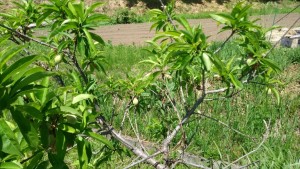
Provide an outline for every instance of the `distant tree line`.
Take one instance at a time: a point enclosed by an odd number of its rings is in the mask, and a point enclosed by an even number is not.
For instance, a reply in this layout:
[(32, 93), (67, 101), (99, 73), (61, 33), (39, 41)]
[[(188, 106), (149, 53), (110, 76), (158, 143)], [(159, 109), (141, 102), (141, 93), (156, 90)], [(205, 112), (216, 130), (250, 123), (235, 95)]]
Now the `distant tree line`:
[[(156, 8), (161, 7), (161, 4), (159, 0), (127, 0), (129, 6), (132, 6), (136, 4), (141, 1), (145, 3), (149, 8)], [(183, 1), (185, 3), (200, 3), (207, 2), (211, 2), (214, 0), (180, 0)], [(269, 2), (279, 2), (283, 0), (251, 0), (249, 1), (256, 2), (264, 2), (262, 3)], [(229, 0), (217, 0), (215, 1), (219, 4), (221, 4), (231, 1)], [(172, 1), (173, 0), (162, 0), (163, 3), (166, 4)], [(299, 1), (300, 1), (300, 0), (296, 0)]]

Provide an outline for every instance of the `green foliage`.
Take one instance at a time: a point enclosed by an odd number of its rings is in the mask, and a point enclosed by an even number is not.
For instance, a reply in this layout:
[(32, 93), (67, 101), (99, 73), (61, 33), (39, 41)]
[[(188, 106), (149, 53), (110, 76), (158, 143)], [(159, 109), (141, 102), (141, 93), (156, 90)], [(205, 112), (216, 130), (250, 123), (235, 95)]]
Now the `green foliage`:
[[(77, 168), (88, 168), (92, 164), (97, 167), (112, 158), (113, 153), (118, 153), (120, 157), (132, 155), (115, 140), (109, 140), (101, 134), (108, 132), (114, 128), (124, 129), (130, 134), (137, 134), (137, 126), (146, 126), (142, 133), (154, 140), (159, 142), (166, 138), (171, 129), (181, 123), (182, 117), (186, 118), (196, 113), (195, 109), (200, 105), (199, 98), (206, 97), (206, 80), (217, 74), (221, 79), (214, 87), (226, 87), (227, 93), (223, 97), (229, 97), (243, 89), (247, 90), (246, 83), (253, 81), (262, 85), (276, 96), (278, 104), (280, 103), (279, 92), (275, 89), (279, 81), (273, 77), (282, 69), (267, 55), (271, 47), (265, 38), (265, 31), (253, 21), (248, 20), (248, 10), (250, 6), (240, 3), (235, 6), (230, 14), (223, 13), (212, 15), (213, 19), (225, 25), (221, 31), (229, 30), (238, 37), (233, 41), (239, 50), (237, 54), (225, 58), (217, 51), (213, 51), (200, 25), (192, 27), (185, 18), (174, 15), (174, 4), (170, 4), (162, 10), (155, 9), (151, 11), (153, 24), (151, 29), (156, 29), (156, 36), (150, 41), (148, 51), (151, 56), (148, 60), (143, 60), (140, 64), (148, 63), (152, 67), (149, 72), (143, 64), (145, 72), (128, 74), (123, 79), (111, 77), (107, 78), (108, 72), (103, 65), (105, 53), (102, 49), (110, 49), (101, 37), (92, 32), (94, 28), (109, 20), (105, 15), (93, 12), (101, 3), (92, 4), (89, 8), (83, 1), (77, 2), (70, 0), (52, 0), (47, 3), (36, 6), (30, 1), (19, 4), (21, 13), (26, 13), (27, 18), (16, 19), (14, 15), (0, 15), (6, 20), (1, 27), (13, 29), (4, 30), (1, 35), (0, 43), (3, 49), (0, 53), (0, 145), (1, 149), (0, 156), (1, 167), (22, 168), (69, 168), (65, 158), (70, 155), (70, 149), (76, 146), (76, 157), (78, 164)], [(36, 22), (37, 26), (50, 20), (52, 24), (49, 36), (40, 40), (33, 40), (49, 48), (47, 52), (37, 55), (37, 51), (32, 50), (31, 35), (26, 32), (17, 33), (19, 27), (23, 28), (32, 22)], [(175, 138), (170, 145), (175, 151), (181, 140), (187, 137), (191, 140), (192, 136), (188, 135), (182, 130)], [(95, 159), (95, 152), (90, 140), (100, 143), (100, 156)], [(128, 23), (130, 17), (120, 19)], [(5, 47), (9, 40), (15, 43)], [(116, 111), (125, 111), (123, 117)], [(251, 123), (255, 127), (259, 126), (255, 121)], [(129, 17), (128, 11), (121, 12)], [(134, 114), (135, 120), (130, 119)], [(101, 124), (96, 123), (103, 119)]]
[[(19, 163), (13, 163), (13, 161), (23, 161), (22, 166), (30, 168), (46, 168), (50, 164), (55, 168), (69, 168), (64, 160), (67, 153), (67, 149), (73, 146), (77, 142), (80, 168), (87, 168), (91, 158), (91, 147), (84, 137), (90, 137), (95, 139), (111, 149), (113, 149), (112, 144), (104, 137), (96, 133), (92, 133), (92, 125), (88, 125), (91, 121), (95, 121), (96, 110), (92, 107), (95, 97), (91, 91), (93, 87), (93, 81), (89, 82), (89, 77), (79, 77), (78, 74), (83, 75), (87, 72), (101, 69), (99, 54), (95, 47), (95, 42), (104, 45), (103, 38), (89, 31), (94, 27), (98, 26), (100, 21), (101, 22), (109, 19), (104, 15), (92, 12), (94, 9), (101, 4), (97, 3), (87, 8), (82, 2), (76, 4), (71, 1), (60, 1), (54, 0), (42, 5), (38, 8), (42, 13), (35, 11), (33, 16), (30, 12), (33, 5), (32, 1), (25, 1), (18, 6), (22, 7), (16, 11), (27, 11), (26, 15), (32, 19), (11, 17), (8, 15), (1, 15), (7, 21), (3, 23), (8, 27), (15, 25), (12, 29), (26, 26), (36, 21), (38, 26), (45, 20), (54, 20), (50, 35), (47, 40), (55, 51), (51, 51), (48, 56), (29, 55), (30, 43), (23, 45), (19, 45), (29, 34), (23, 31), (20, 32), (26, 36), (20, 36), (4, 30), (1, 37), (1, 44), (7, 44), (8, 38), (18, 45), (12, 45), (3, 49), (0, 54), (0, 74), (1, 78), (0, 83), (0, 98), (1, 126), (7, 131), (1, 130), (1, 147), (5, 146), (1, 151), (1, 167), (9, 167), (20, 168)], [(58, 64), (71, 63), (77, 68), (77, 72), (67, 77), (77, 82), (77, 86), (71, 86), (70, 83), (65, 84), (59, 72), (52, 71), (60, 65)], [(86, 62), (79, 63), (76, 57), (77, 53), (86, 58)], [(51, 81), (50, 77), (59, 81), (58, 85)], [(57, 85), (56, 89), (50, 88), (53, 85)], [(22, 59), (15, 59), (18, 55)], [(82, 86), (85, 82), (89, 86)], [(51, 61), (54, 57), (55, 62)], [(15, 134), (18, 138), (14, 138)]]
[[(3, 18), (4, 23), (8, 26), (12, 28), (20, 30), (22, 33), (26, 34), (31, 33), (31, 31), (29, 27), (30, 25), (31, 24), (36, 22), (39, 16), (38, 17), (39, 10), (38, 6), (35, 4), (33, 0), (27, 0), (29, 1), (22, 0), (20, 1), (15, 1), (13, 2), (16, 6), (18, 8), (10, 10), (9, 13), (0, 13), (0, 17), (1, 15)], [(7, 30), (6, 33), (9, 33)]]
[(157, 32), (161, 30), (165, 31), (170, 30), (172, 30), (174, 25), (172, 25), (172, 20), (169, 19), (175, 18), (174, 7), (174, 3), (169, 3), (163, 10), (155, 9), (150, 10), (149, 12), (150, 16), (150, 21), (153, 22), (154, 22), (150, 29), (151, 31), (154, 27), (155, 28)]
[(112, 16), (111, 21), (112, 24), (123, 24), (138, 23), (142, 22), (141, 18), (135, 13), (127, 8), (125, 8), (117, 10), (115, 14)]

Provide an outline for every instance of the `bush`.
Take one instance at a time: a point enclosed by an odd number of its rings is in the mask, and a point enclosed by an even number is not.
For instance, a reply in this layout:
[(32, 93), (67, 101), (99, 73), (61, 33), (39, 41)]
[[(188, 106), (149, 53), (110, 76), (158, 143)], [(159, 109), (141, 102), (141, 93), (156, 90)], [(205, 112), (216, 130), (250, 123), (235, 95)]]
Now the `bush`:
[[(148, 8), (161, 8), (162, 5), (161, 4), (159, 0), (140, 0), (142, 1), (146, 4)], [(161, 1), (165, 4), (163, 5), (166, 5), (171, 2), (173, 1), (171, 0), (163, 0)]]
[(114, 15), (111, 20), (112, 23), (115, 24), (124, 24), (135, 23), (139, 23), (143, 21), (141, 19), (138, 15), (131, 11), (127, 8), (121, 8), (123, 9), (119, 9)]

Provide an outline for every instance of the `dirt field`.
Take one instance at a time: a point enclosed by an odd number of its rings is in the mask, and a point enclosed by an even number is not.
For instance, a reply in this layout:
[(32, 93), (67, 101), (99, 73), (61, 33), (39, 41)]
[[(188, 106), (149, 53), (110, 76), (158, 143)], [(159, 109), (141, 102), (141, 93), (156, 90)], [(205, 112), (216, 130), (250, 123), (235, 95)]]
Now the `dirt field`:
[[(116, 25), (105, 26), (98, 28), (95, 32), (103, 37), (107, 42), (107, 40), (111, 41), (114, 45), (122, 44), (131, 45), (129, 44), (141, 45), (145, 44), (145, 41), (151, 39), (154, 35), (154, 31), (149, 31), (151, 23), (142, 23), (140, 24)], [(193, 25), (201, 24), (206, 35), (210, 36), (209, 41), (220, 41), (225, 40), (229, 33), (230, 32), (218, 34), (218, 32), (221, 26), (217, 26), (216, 22), (210, 19), (193, 19), (188, 21)], [(275, 25), (285, 27), (289, 27), (300, 17), (300, 13), (294, 13), (289, 15)], [(274, 15), (267, 15), (263, 16), (256, 16), (253, 18), (258, 18), (261, 20), (257, 22), (265, 27), (269, 27), (273, 25)], [(275, 15), (275, 22), (281, 18), (286, 14)], [(300, 21), (298, 21), (294, 27), (300, 27)]]

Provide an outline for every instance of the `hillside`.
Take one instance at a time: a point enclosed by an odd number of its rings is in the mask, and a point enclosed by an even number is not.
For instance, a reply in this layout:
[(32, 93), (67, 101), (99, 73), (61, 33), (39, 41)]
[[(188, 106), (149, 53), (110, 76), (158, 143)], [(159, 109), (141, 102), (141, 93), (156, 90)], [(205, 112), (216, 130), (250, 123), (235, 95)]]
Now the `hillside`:
[[(204, 12), (208, 12), (229, 11), (232, 7), (238, 0), (175, 0), (175, 9), (177, 13), (196, 14)], [(97, 10), (104, 13), (111, 15), (115, 13), (120, 9), (127, 8), (134, 12), (138, 14), (142, 14), (146, 13), (148, 9), (153, 8), (160, 8), (161, 6), (159, 0), (85, 0), (85, 3), (89, 5), (95, 2), (102, 2), (105, 4)], [(251, 1), (254, 10), (272, 10), (275, 8), (279, 10), (283, 10), (290, 9), (296, 6), (298, 2), (294, 0), (280, 0), (282, 1), (276, 0), (271, 1), (269, 0), (260, 0), (256, 1)], [(0, 0), (0, 9), (4, 12), (13, 6), (13, 0)], [(41, 2), (45, 2), (47, 0), (36, 0), (37, 3)], [(166, 3), (172, 0), (162, 0)]]

